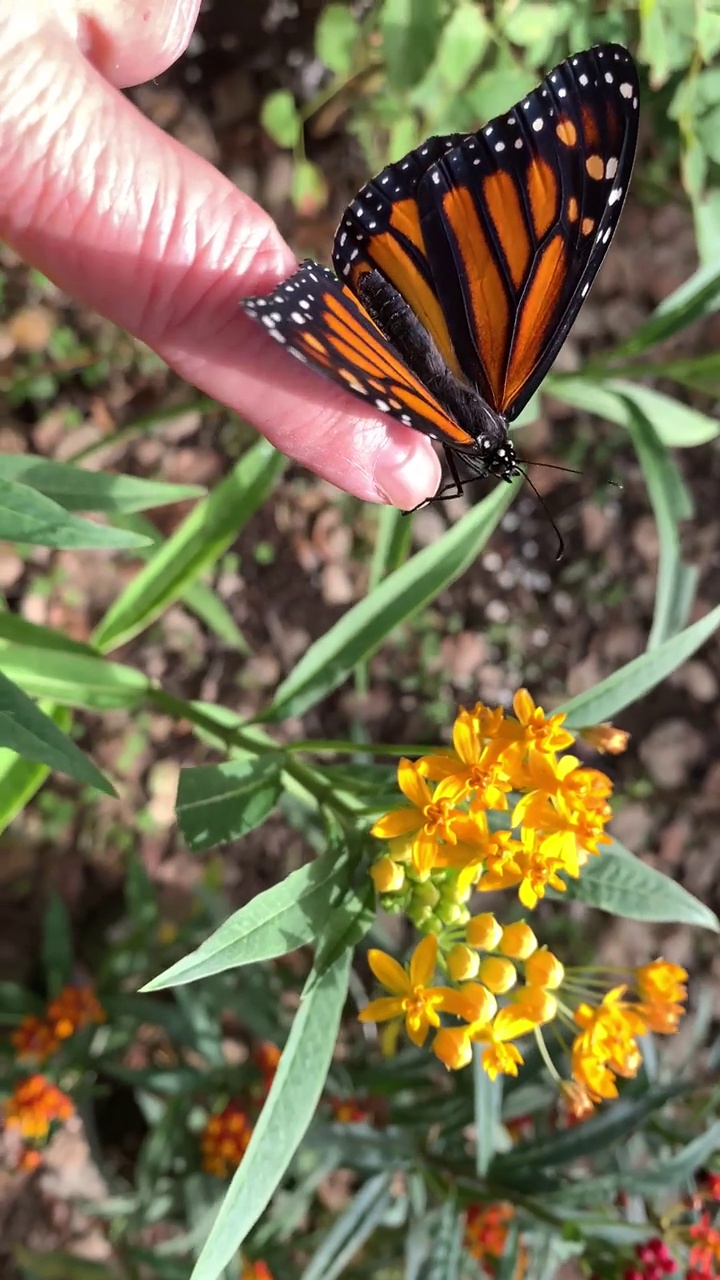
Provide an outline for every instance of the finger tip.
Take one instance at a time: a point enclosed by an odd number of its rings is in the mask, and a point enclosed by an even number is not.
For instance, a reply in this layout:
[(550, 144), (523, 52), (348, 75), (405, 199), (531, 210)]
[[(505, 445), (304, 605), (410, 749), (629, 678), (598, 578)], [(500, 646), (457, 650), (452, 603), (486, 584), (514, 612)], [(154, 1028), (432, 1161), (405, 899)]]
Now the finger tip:
[(405, 510), (411, 509), (434, 497), (440, 485), (442, 472), (440, 462), (429, 439), (409, 429), (390, 429), (386, 443), (379, 453), (375, 464), (373, 479), (381, 499), (387, 503)]

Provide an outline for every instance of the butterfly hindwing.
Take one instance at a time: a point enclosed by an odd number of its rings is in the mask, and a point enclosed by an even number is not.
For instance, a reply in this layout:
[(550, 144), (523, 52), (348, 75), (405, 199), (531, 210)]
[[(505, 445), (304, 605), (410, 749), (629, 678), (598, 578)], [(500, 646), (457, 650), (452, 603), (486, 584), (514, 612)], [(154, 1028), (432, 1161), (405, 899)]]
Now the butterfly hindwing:
[(339, 385), (366, 399), (370, 404), (404, 424), (459, 448), (472, 448), (475, 439), (454, 422), (436, 399), (395, 353), (358, 299), (331, 271), (312, 262), (306, 262), (271, 295), (243, 300), (242, 306), (249, 316), (263, 324), (269, 334), (299, 359), (320, 371)]
[(634, 161), (638, 115), (638, 78), (630, 55), (619, 46), (607, 45), (565, 60), (523, 101), (442, 156), (424, 175), (417, 192), (422, 232), (435, 287), (462, 370), (494, 408), (511, 419), (522, 409), (549, 369), (572, 324), (603, 259), (621, 212)]

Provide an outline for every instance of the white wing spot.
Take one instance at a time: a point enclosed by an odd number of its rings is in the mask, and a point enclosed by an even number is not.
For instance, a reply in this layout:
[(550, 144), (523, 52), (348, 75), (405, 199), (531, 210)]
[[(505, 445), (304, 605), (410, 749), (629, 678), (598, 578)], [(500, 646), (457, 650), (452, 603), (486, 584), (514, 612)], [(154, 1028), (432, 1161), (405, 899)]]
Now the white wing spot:
[(558, 97), (563, 98), (568, 95), (567, 94), (567, 90), (563, 87), (558, 90)]
[(440, 174), (436, 170), (431, 173), (431, 179), (436, 185), (440, 183)]
[(618, 167), (618, 159), (612, 156), (606, 163), (605, 174), (606, 179), (612, 180), (616, 175)]
[(299, 301), (299, 306), (305, 310), (308, 310), (310, 307), (310, 303), (307, 299), (303, 299)]
[(578, 78), (578, 83), (584, 87), (588, 86), (589, 80), (587, 75), (583, 73)]
[(610, 72), (606, 72), (604, 78), (606, 83), (611, 84), (614, 82), (614, 75)]
[(515, 149), (521, 149), (523, 145), (523, 142), (521, 138), (517, 138), (514, 144)]
[(622, 195), (622, 187), (615, 187), (611, 192), (608, 198), (608, 205), (610, 206), (616, 203), (621, 199)]
[(390, 407), (386, 400), (379, 399), (375, 399), (374, 402), (376, 408), (384, 412), (388, 412)]
[(608, 242), (612, 234), (613, 227), (609, 226), (606, 230), (602, 237), (602, 243), (605, 244)]
[(532, 123), (532, 127), (535, 132), (540, 132), (543, 127), (543, 122), (542, 118), (538, 117)]
[(497, 141), (494, 148), (496, 152), (501, 152), (505, 150), (505, 143), (501, 141)]
[(633, 93), (633, 89), (631, 84), (627, 82), (620, 83), (620, 95), (627, 99), (632, 97)]

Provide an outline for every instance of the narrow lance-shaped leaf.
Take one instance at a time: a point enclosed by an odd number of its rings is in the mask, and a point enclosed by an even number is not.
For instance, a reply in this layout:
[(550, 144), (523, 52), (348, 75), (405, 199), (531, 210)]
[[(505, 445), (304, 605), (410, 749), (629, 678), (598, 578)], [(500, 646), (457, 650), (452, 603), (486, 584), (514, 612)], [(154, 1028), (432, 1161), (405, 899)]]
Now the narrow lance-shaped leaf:
[(698, 650), (720, 626), (720, 605), (699, 620), (656, 647), (634, 659), (587, 691), (563, 703), (557, 710), (566, 712), (568, 727), (575, 728), (598, 724), (610, 720), (626, 707), (633, 704), (655, 687)]
[(19, 481), (56, 502), (68, 512), (86, 512), (127, 513), (155, 508), (202, 495), (204, 491), (201, 486), (172, 484), (136, 477), (89, 470), (67, 463), (51, 461), (34, 454), (1, 454), (0, 459), (0, 471), (6, 481)]
[(658, 530), (659, 542), (658, 574), (653, 621), (647, 648), (652, 649), (681, 630), (687, 621), (697, 580), (697, 570), (684, 563), (681, 550), (679, 524), (694, 514), (692, 499), (678, 468), (647, 418), (636, 406), (628, 402), (628, 429), (643, 471)]
[(311, 1121), (325, 1085), (348, 987), (351, 953), (347, 952), (314, 983), (309, 994), (303, 997), (281, 1057), (271, 1088), (242, 1162), (235, 1174), (207, 1241), (190, 1280), (216, 1280), (231, 1260), (265, 1209), (280, 1183)]
[(599, 858), (592, 857), (583, 869), (579, 879), (569, 881), (567, 896), (620, 917), (653, 922), (683, 923), (707, 928), (720, 933), (720, 925), (714, 913), (681, 885), (653, 867), (639, 859), (615, 841), (612, 846), (601, 847)]
[(250, 449), (205, 500), (199, 503), (183, 523), (140, 571), (108, 612), (95, 633), (94, 641), (98, 648), (107, 651), (125, 642), (148, 626), (227, 550), (243, 525), (262, 504), (287, 461), (262, 439)]
[(50, 716), (41, 711), (13, 682), (0, 672), (0, 747), (8, 748), (24, 759), (58, 771), (107, 794), (115, 795), (113, 786), (94, 765), (61, 730)]
[(66, 511), (63, 507), (27, 485), (0, 479), (0, 540), (19, 543), (27, 543), (61, 549), (123, 549), (146, 545), (147, 540), (140, 535), (91, 522)]

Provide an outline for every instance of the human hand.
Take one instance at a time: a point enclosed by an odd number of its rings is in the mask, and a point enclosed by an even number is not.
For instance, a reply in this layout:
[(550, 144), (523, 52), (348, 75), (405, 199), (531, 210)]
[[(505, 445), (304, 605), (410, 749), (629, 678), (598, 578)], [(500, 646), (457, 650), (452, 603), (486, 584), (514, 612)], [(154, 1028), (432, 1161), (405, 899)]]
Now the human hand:
[(362, 499), (412, 507), (436, 491), (441, 469), (428, 438), (377, 413), (360, 411), (355, 398), (296, 363), (240, 311), (239, 298), (268, 291), (293, 271), (295, 259), (270, 218), (208, 163), (153, 126), (118, 90), (161, 74), (187, 46), (201, 0), (12, 0), (0, 14), (0, 237), (65, 290), (143, 340), (189, 382), (236, 410), (290, 457)]

